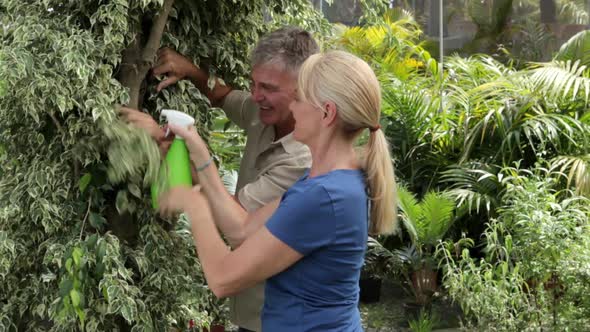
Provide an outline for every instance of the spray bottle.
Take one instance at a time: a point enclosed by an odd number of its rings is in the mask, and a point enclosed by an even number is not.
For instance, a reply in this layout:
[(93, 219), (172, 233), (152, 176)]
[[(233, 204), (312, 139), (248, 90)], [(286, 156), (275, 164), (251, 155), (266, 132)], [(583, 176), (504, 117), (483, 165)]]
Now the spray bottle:
[[(171, 188), (181, 185), (192, 186), (192, 180), (189, 152), (184, 141), (181, 137), (176, 136), (169, 149), (163, 162), (158, 176), (159, 180), (151, 186), (152, 205), (155, 210), (158, 206), (158, 200), (161, 193)], [(182, 112), (174, 110), (165, 109), (161, 111), (161, 116), (165, 118), (167, 123), (185, 127), (185, 128), (193, 125), (195, 121), (192, 117)], [(157, 185), (165, 183), (167, 188), (161, 190)], [(169, 133), (169, 128), (166, 134), (166, 137)]]

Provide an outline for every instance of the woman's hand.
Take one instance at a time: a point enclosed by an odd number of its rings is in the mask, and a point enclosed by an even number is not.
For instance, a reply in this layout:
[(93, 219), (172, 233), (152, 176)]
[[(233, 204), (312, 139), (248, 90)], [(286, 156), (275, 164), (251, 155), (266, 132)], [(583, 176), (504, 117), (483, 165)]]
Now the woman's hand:
[(164, 139), (165, 133), (163, 129), (159, 127), (158, 123), (153, 119), (151, 115), (132, 108), (124, 107), (119, 108), (119, 114), (124, 121), (138, 128), (145, 130), (152, 138), (158, 142), (162, 141)]
[(209, 210), (208, 203), (204, 196), (200, 191), (200, 186), (198, 185), (194, 187), (182, 186), (174, 187), (160, 196), (158, 208), (161, 215), (166, 216), (171, 216), (178, 213), (186, 212), (188, 208), (193, 208), (194, 211), (199, 211), (205, 214)]
[(166, 127), (169, 128), (171, 132), (180, 137), (184, 139), (190, 154), (191, 159), (196, 166), (201, 165), (206, 162), (210, 159), (210, 155), (207, 146), (194, 127), (188, 127), (188, 128), (171, 124)]

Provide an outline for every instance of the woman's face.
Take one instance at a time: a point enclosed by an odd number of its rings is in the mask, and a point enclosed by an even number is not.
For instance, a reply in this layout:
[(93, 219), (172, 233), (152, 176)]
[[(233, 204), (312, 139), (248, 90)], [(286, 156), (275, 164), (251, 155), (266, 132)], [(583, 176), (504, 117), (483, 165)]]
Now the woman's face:
[(314, 138), (318, 136), (321, 128), (321, 122), (324, 112), (321, 108), (306, 101), (301, 101), (299, 97), (297, 97), (291, 102), (289, 107), (293, 115), (295, 122), (295, 127), (293, 133), (293, 137), (298, 141), (308, 145), (312, 142)]

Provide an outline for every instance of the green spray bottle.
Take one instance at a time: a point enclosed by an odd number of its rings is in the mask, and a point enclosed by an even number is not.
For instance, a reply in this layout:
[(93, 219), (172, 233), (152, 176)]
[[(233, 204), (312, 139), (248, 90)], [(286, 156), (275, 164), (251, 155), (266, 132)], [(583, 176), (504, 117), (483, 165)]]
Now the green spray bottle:
[[(176, 136), (172, 143), (160, 168), (158, 176), (158, 181), (151, 186), (152, 205), (154, 209), (158, 209), (158, 200), (161, 193), (169, 189), (180, 185), (191, 186), (192, 182), (191, 168), (189, 153), (184, 140), (180, 137)], [(167, 123), (184, 127), (188, 127), (194, 125), (195, 120), (190, 116), (182, 112), (174, 110), (165, 109), (161, 111), (161, 116), (165, 118)], [(161, 189), (157, 186), (165, 183), (167, 188)], [(166, 134), (166, 137), (169, 133), (169, 128)]]

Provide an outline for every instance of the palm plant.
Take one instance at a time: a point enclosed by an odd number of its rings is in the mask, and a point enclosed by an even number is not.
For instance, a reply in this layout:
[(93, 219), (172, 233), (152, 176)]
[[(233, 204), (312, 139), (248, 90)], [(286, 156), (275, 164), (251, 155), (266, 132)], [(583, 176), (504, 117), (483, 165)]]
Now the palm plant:
[[(466, 59), (450, 58), (448, 63), (450, 83), (447, 98), (448, 109), (458, 121), (465, 143), (459, 163), (472, 159), (491, 158), (491, 162), (501, 165), (522, 159), (526, 165), (533, 165), (540, 155), (557, 156), (561, 150), (570, 152), (586, 145), (587, 130), (579, 118), (585, 111), (590, 84), (589, 73), (585, 66), (571, 59), (538, 64), (525, 71), (517, 71), (486, 56), (479, 56)], [(579, 54), (564, 47), (563, 54)]]
[(401, 212), (400, 217), (412, 243), (411, 247), (395, 251), (402, 260), (410, 264), (411, 274), (411, 285), (418, 303), (426, 304), (437, 289), (437, 274), (433, 255), (436, 246), (443, 238), (455, 219), (454, 215), (455, 205), (454, 201), (447, 193), (429, 191), (420, 203), (412, 193), (401, 186), (398, 190), (399, 204)]
[(529, 73), (534, 83), (534, 89), (540, 94), (544, 94), (549, 102), (556, 108), (560, 115), (567, 119), (569, 126), (563, 126), (564, 131), (559, 134), (566, 140), (552, 157), (552, 168), (566, 174), (567, 185), (575, 184), (575, 190), (578, 194), (590, 195), (590, 115), (588, 109), (590, 93), (590, 57), (589, 53), (590, 47), (590, 31), (583, 31), (572, 37), (568, 42), (564, 43), (552, 62), (541, 64), (531, 69)]
[(437, 182), (436, 176), (449, 162), (448, 154), (444, 152), (445, 143), (435, 144), (436, 139), (442, 141), (453, 136), (441, 133), (437, 136), (436, 126), (442, 124), (441, 115), (438, 111), (438, 96), (432, 94), (430, 90), (418, 89), (412, 85), (395, 80), (384, 85), (383, 94), (383, 120), (386, 135), (389, 139), (395, 161), (395, 167), (398, 177), (404, 179), (411, 190), (418, 192), (425, 192), (432, 184)]
[(382, 23), (366, 27), (339, 28), (329, 46), (331, 48), (342, 48), (362, 58), (373, 66), (381, 81), (388, 81), (392, 75), (400, 80), (407, 80), (411, 73), (424, 68), (428, 71), (436, 71), (436, 62), (422, 46), (420, 39), (422, 31), (410, 12), (400, 8), (390, 10), (384, 15)]
[(559, 3), (559, 8), (558, 13), (560, 22), (567, 22), (575, 24), (588, 24), (589, 15), (586, 9), (587, 4), (585, 0), (560, 0)]
[(450, 196), (455, 198), (459, 215), (475, 212), (477, 214), (485, 212), (488, 216), (492, 215), (495, 210), (499, 205), (504, 189), (502, 181), (502, 175), (499, 171), (499, 167), (481, 162), (475, 161), (471, 161), (461, 165), (455, 165), (442, 172), (441, 181), (449, 188), (448, 193)]

